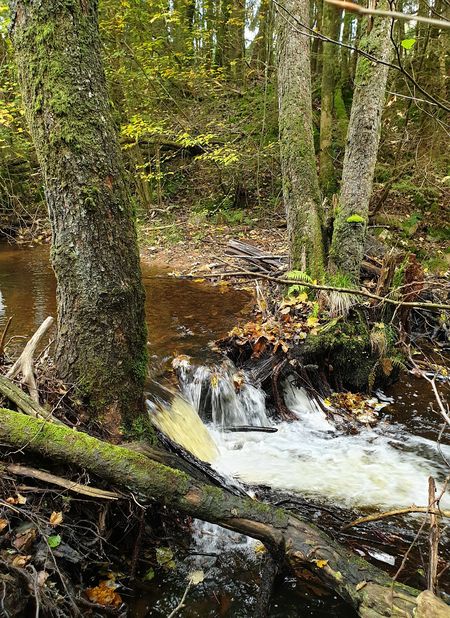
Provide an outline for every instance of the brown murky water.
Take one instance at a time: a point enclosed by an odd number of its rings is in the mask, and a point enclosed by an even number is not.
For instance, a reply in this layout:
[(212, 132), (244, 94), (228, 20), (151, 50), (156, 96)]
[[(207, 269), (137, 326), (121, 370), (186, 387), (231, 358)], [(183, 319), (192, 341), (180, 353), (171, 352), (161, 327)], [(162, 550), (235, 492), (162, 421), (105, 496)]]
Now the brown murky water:
[[(176, 279), (167, 276), (163, 270), (142, 264), (143, 278), (146, 290), (146, 308), (149, 333), (150, 353), (160, 358), (179, 353), (205, 357), (208, 351), (208, 342), (226, 333), (247, 308), (250, 296), (244, 292), (232, 290), (227, 287), (214, 287), (208, 284)], [(4, 244), (0, 248), (0, 330), (9, 317), (14, 316), (8, 336), (28, 338), (49, 315), (56, 316), (55, 291), (56, 287), (54, 275), (49, 262), (49, 248), (45, 246), (33, 248), (21, 248)]]

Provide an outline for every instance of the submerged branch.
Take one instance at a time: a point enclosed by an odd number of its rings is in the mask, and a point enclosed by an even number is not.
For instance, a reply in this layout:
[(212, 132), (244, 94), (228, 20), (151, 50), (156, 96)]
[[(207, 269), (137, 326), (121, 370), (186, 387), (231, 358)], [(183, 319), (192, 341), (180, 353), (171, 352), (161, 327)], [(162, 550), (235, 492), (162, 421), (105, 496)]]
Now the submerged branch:
[(342, 526), (341, 530), (346, 530), (352, 527), (369, 522), (373, 522), (392, 517), (405, 514), (420, 513), (430, 514), (436, 516), (440, 516), (450, 518), (450, 511), (448, 510), (434, 509), (429, 507), (417, 506), (413, 505), (405, 508), (396, 509), (380, 513), (373, 514), (356, 519)]

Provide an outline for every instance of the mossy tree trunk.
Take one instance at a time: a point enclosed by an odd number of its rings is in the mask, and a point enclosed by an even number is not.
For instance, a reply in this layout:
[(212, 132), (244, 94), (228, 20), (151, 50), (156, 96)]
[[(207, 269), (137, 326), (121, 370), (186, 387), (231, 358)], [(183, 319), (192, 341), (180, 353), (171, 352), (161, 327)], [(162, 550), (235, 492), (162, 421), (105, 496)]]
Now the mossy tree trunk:
[[(348, 131), (344, 160), (339, 203), (335, 218), (330, 255), (330, 267), (331, 271), (348, 275), (355, 282), (359, 280), (360, 268), (364, 251), (369, 205), (373, 184), (373, 179), (378, 150), (381, 127), (381, 119), (385, 97), (388, 67), (379, 63), (375, 63), (360, 54), (356, 68), (355, 87)], [(391, 53), (390, 31), (391, 21), (384, 19), (375, 19), (373, 26), (362, 38), (360, 48), (385, 62), (389, 61)], [(378, 8), (388, 9), (388, 3), (383, 0)], [(363, 27), (368, 28), (368, 22)]]
[(305, 271), (318, 278), (322, 277), (324, 266), (324, 251), (322, 227), (322, 209), (314, 149), (311, 89), (310, 48), (309, 37), (297, 31), (302, 28), (292, 19), (291, 15), (301, 23), (309, 24), (309, 3), (305, 0), (288, 0), (282, 4), (286, 10), (276, 7), (279, 122), (283, 193), (287, 217), (290, 248), (290, 260), (292, 268)]
[(26, 114), (43, 174), (52, 232), (52, 262), (57, 280), (58, 329), (56, 345), (56, 361), (60, 377), (77, 387), (92, 411), (112, 434), (117, 433), (122, 423), (140, 414), (143, 408), (143, 389), (147, 364), (144, 301), (133, 209), (126, 183), (124, 167), (112, 118), (102, 62), (97, 19), (97, 2), (89, 0), (30, 2), (19, 0), (12, 3), (11, 33)]
[[(394, 581), (385, 573), (354, 554), (313, 525), (280, 508), (246, 497), (236, 496), (225, 490), (197, 480), (183, 472), (161, 464), (142, 454), (104, 442), (77, 431), (5, 409), (0, 409), (0, 441), (18, 449), (24, 449), (70, 465), (76, 465), (116, 485), (128, 488), (140, 495), (187, 514), (261, 540), (271, 550), (284, 557), (287, 565), (300, 578), (307, 569), (356, 609), (362, 618), (377, 618), (395, 616), (413, 618), (417, 605), (417, 591)], [(433, 602), (445, 609), (446, 605), (433, 597)]]
[[(333, 138), (333, 120), (334, 98), (338, 65), (335, 44), (323, 42), (322, 65), (321, 100), (320, 133), (319, 178), (322, 191), (326, 196), (335, 192), (336, 188), (335, 165), (333, 158), (332, 142)], [(338, 40), (340, 31), (342, 11), (326, 2), (324, 4), (322, 34), (334, 40)]]

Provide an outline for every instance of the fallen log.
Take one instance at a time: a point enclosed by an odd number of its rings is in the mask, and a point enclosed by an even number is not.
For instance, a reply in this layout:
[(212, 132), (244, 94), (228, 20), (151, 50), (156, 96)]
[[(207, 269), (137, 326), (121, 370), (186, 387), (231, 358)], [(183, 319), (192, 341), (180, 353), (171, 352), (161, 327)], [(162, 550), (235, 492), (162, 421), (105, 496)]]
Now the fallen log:
[[(0, 409), (0, 442), (56, 460), (81, 467), (113, 484), (129, 489), (141, 496), (152, 499), (181, 512), (261, 540), (273, 552), (282, 552), (288, 567), (299, 576), (307, 568), (357, 610), (361, 618), (377, 618), (395, 616), (413, 617), (420, 596), (418, 591), (394, 581), (384, 572), (358, 557), (311, 524), (282, 509), (248, 498), (234, 495), (223, 489), (196, 480), (184, 472), (163, 465), (142, 454), (94, 438), (84, 433), (5, 409)], [(450, 609), (435, 597), (431, 597), (445, 614), (450, 617)]]

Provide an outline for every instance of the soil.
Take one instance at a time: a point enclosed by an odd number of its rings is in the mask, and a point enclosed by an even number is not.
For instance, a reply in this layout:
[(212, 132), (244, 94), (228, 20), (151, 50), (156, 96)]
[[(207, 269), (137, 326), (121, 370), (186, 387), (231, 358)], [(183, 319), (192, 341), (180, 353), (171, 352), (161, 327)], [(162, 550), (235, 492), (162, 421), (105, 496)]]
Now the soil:
[(287, 255), (288, 249), (286, 227), (282, 220), (276, 221), (259, 220), (251, 225), (220, 225), (185, 221), (176, 225), (159, 229), (150, 224), (144, 228), (141, 234), (141, 256), (144, 261), (162, 267), (168, 268), (174, 276), (197, 276), (201, 278), (213, 272), (233, 270), (236, 266), (236, 261), (226, 253), (227, 243), (232, 239), (240, 239), (272, 254), (281, 255)]

